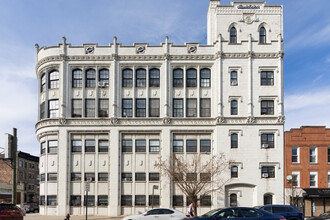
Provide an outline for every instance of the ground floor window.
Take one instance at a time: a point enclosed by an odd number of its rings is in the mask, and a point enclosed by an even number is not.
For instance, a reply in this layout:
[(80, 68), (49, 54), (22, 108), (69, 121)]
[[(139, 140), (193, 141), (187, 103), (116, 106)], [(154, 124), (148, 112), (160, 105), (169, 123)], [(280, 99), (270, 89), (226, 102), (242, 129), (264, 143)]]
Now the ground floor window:
[(264, 197), (264, 205), (268, 205), (272, 204), (272, 199), (273, 199), (271, 194), (265, 194)]

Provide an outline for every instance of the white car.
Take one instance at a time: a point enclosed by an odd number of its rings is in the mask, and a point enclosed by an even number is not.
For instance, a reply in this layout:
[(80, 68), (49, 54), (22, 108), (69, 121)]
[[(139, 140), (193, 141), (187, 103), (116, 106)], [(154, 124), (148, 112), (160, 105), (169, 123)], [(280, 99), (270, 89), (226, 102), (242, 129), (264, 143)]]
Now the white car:
[(148, 211), (144, 213), (139, 215), (134, 215), (125, 217), (121, 220), (152, 220), (150, 219), (156, 220), (154, 219), (161, 220), (181, 220), (185, 218), (190, 217), (189, 215), (173, 209), (163, 208), (157, 208)]

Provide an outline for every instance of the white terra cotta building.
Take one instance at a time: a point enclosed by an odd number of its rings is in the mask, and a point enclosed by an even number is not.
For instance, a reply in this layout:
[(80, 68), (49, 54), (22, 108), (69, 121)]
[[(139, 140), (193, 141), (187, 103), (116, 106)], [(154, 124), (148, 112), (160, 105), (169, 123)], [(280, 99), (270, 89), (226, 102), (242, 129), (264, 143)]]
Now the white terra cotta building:
[(39, 120), (36, 125), (36, 134), (41, 145), (40, 168), (40, 214), (47, 215), (84, 215), (85, 180), (91, 179), (88, 205), (90, 214), (115, 216), (123, 214), (138, 213), (151, 208), (153, 186), (157, 185), (153, 199), (155, 207), (173, 207), (186, 213), (186, 197), (165, 177), (154, 166), (160, 158), (168, 158), (175, 152), (189, 159), (196, 153), (201, 153), (205, 160), (221, 152), (225, 153), (228, 159), (234, 160), (224, 178), (231, 178), (222, 191), (216, 192), (200, 202), (199, 214), (217, 207), (240, 206), (253, 206), (271, 203), (283, 203), (284, 194), (283, 133), (284, 118), (283, 103), (283, 6), (268, 5), (264, 2), (233, 2), (229, 5), (221, 5), (219, 0), (210, 0), (207, 16), (207, 46), (196, 43), (187, 43), (183, 45), (174, 45), (167, 39), (157, 47), (142, 43), (125, 46), (117, 42), (117, 37), (108, 47), (95, 44), (84, 44), (80, 46), (71, 46), (63, 36), (63, 42), (56, 46), (39, 48), (36, 44), (37, 54), (36, 72), (39, 83)]

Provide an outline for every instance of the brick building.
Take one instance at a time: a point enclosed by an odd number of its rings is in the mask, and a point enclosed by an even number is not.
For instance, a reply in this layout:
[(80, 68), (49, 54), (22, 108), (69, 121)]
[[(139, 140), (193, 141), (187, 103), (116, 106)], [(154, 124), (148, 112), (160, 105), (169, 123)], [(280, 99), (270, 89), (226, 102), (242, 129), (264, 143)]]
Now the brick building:
[(316, 216), (330, 209), (330, 139), (330, 129), (325, 128), (325, 126), (304, 126), (299, 129), (292, 129), (289, 131), (285, 132), (285, 176), (287, 180), (285, 184), (287, 201), (296, 197), (300, 197), (298, 204), (303, 211), (306, 217), (311, 216)]

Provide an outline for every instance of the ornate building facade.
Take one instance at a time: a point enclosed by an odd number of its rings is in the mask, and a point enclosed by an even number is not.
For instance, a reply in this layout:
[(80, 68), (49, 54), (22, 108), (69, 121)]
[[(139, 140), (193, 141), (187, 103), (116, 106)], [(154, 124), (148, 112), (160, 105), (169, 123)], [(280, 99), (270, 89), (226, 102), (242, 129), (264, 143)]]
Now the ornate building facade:
[(36, 134), (41, 146), (40, 167), (40, 213), (46, 215), (84, 214), (85, 182), (91, 181), (88, 202), (89, 214), (114, 216), (124, 214), (141, 212), (151, 208), (151, 200), (155, 207), (172, 207), (186, 212), (186, 198), (180, 190), (154, 166), (161, 158), (169, 158), (175, 153), (187, 158), (200, 153), (206, 159), (223, 152), (233, 162), (224, 177), (230, 179), (221, 191), (213, 193), (199, 204), (200, 213), (217, 207), (236, 206), (253, 206), (271, 203), (284, 203), (283, 127), (284, 123), (283, 100), (283, 6), (268, 5), (264, 2), (233, 2), (229, 5), (221, 5), (219, 0), (210, 0), (207, 17), (208, 38), (206, 46), (195, 42), (182, 45), (174, 45), (167, 39), (157, 47), (142, 43), (126, 46), (117, 42), (117, 37), (108, 47), (95, 44), (85, 44), (81, 46), (71, 46), (63, 36), (63, 42), (57, 46), (40, 48), (36, 44), (37, 54), (36, 72), (39, 83), (39, 120), (36, 125)]

